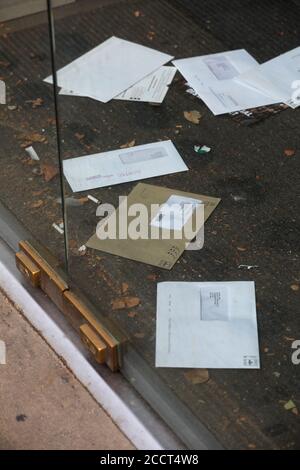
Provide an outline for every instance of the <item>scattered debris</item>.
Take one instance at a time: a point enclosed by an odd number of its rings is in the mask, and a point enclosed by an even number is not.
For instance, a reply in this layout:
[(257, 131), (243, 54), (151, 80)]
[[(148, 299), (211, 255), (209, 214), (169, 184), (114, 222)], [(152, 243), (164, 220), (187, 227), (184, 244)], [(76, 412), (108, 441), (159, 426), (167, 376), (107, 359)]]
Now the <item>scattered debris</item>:
[(184, 116), (186, 120), (194, 124), (199, 124), (202, 117), (201, 113), (199, 111), (195, 111), (196, 110), (192, 111), (184, 111)]
[(211, 150), (211, 148), (205, 145), (201, 145), (203, 146), (194, 146), (194, 149), (196, 153), (200, 154), (200, 155), (209, 153)]
[(64, 234), (64, 230), (63, 225), (61, 228), (61, 224), (57, 225), (59, 224), (53, 223), (52, 226), (54, 229), (62, 235)]
[(137, 297), (128, 297), (130, 296), (127, 297), (119, 298), (112, 301), (112, 309), (115, 310), (119, 310), (128, 308), (132, 308), (138, 306), (140, 303), (140, 299)]
[(8, 107), (7, 105), (8, 110), (12, 111), (17, 110), (18, 107), (15, 105), (9, 105)]
[(137, 141), (134, 140), (130, 141), (127, 143), (120, 146), (121, 149), (134, 147), (136, 142)]
[(39, 158), (39, 157), (36, 152), (32, 146), (25, 148), (25, 151), (28, 153), (32, 160), (37, 161), (41, 160)]
[(257, 265), (250, 265), (240, 264), (238, 267), (238, 269), (242, 269), (244, 268), (248, 270), (255, 269), (255, 268), (259, 268), (259, 266)]
[(244, 252), (248, 250), (244, 247), (237, 247), (237, 250), (241, 252)]
[(84, 134), (77, 132), (76, 131), (75, 136), (79, 141), (80, 141), (84, 139), (85, 138), (85, 134)]
[(78, 253), (79, 251), (80, 255), (85, 255), (87, 251), (87, 247), (84, 245), (82, 245), (82, 246), (78, 248)]
[(293, 149), (285, 149), (284, 151), (284, 155), (287, 157), (291, 157), (295, 155), (296, 151)]
[(194, 369), (184, 373), (185, 378), (194, 385), (206, 383), (210, 379), (209, 374), (207, 369)]
[(100, 204), (101, 202), (101, 201), (94, 197), (95, 196), (89, 195), (88, 194), (87, 198), (96, 204)]
[(30, 208), (36, 209), (39, 208), (44, 205), (44, 201), (40, 199), (41, 200), (34, 201), (34, 202), (30, 204)]
[(133, 12), (134, 16), (137, 17), (141, 17), (142, 15), (142, 13), (138, 10), (137, 10)]
[(46, 136), (36, 132), (33, 133), (26, 136), (26, 140), (31, 142), (40, 143), (44, 143), (46, 140)]
[(41, 171), (44, 177), (45, 182), (48, 182), (52, 180), (59, 172), (59, 171), (58, 167), (51, 164), (49, 164), (43, 163), (41, 166)]
[(137, 312), (133, 311), (131, 311), (128, 313), (128, 317), (131, 318), (135, 318), (137, 316)]
[(288, 411), (292, 411), (294, 414), (298, 415), (298, 411), (297, 407), (293, 401), (294, 400), (290, 400), (284, 404), (284, 409)]
[(147, 278), (149, 281), (153, 281), (153, 282), (157, 280), (158, 276), (155, 274), (149, 274), (147, 277)]
[(43, 105), (44, 103), (43, 99), (41, 98), (36, 98), (38, 99), (31, 100), (27, 100), (26, 103), (31, 104), (33, 109), (34, 109)]
[(152, 41), (156, 35), (157, 34), (153, 31), (149, 31), (147, 35), (147, 38)]
[(239, 202), (247, 200), (246, 199), (246, 197), (245, 196), (235, 195), (231, 194), (231, 196), (235, 202)]
[(292, 290), (296, 292), (297, 290), (298, 292), (300, 288), (299, 284), (293, 284), (290, 286)]
[[(66, 206), (73, 207), (78, 207), (83, 205), (89, 201), (88, 197), (77, 198), (71, 197), (67, 197), (66, 199), (65, 197), (65, 202)], [(55, 199), (58, 204), (62, 204), (62, 200), (60, 196), (59, 198)]]
[(145, 334), (141, 332), (139, 333), (135, 333), (134, 336), (139, 339), (143, 339), (145, 336)]
[(123, 294), (124, 294), (128, 291), (129, 287), (129, 285), (125, 282), (123, 282), (121, 287), (122, 293)]
[(0, 104), (4, 104), (5, 106), (6, 102), (6, 86), (4, 81), (0, 80)]

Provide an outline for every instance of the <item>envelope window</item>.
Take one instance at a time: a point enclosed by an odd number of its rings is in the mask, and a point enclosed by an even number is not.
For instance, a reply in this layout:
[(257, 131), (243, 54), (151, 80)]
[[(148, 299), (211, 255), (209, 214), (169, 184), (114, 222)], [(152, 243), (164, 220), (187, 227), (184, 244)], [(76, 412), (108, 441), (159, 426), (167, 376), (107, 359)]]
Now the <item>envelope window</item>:
[(203, 321), (229, 321), (229, 312), (228, 291), (227, 287), (223, 286), (217, 287), (215, 285), (211, 287), (206, 287), (200, 288), (199, 293), (199, 298), (200, 320)]

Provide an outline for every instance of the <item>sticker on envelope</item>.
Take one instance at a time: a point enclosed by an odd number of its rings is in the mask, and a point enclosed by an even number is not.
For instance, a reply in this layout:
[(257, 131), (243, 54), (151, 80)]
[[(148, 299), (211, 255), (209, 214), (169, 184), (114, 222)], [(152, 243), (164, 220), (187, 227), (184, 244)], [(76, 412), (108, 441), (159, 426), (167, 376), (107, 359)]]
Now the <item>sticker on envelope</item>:
[(171, 195), (165, 203), (160, 207), (159, 211), (156, 215), (151, 222), (151, 226), (153, 226), (169, 230), (181, 230), (191, 217), (194, 211), (202, 202), (201, 200), (175, 195)]

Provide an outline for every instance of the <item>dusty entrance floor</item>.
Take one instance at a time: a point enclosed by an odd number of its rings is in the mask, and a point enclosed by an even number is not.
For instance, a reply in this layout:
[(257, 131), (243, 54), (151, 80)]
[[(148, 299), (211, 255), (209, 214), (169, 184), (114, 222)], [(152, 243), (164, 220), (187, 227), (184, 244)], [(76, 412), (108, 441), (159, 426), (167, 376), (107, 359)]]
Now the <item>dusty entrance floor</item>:
[(77, 449), (108, 450), (118, 449), (122, 450), (133, 449), (133, 446), (102, 409), (44, 341), (6, 297), (0, 291), (0, 339), (6, 342), (7, 356), (7, 365), (0, 365), (0, 394), (1, 402), (0, 425), (0, 450), (14, 449), (62, 449), (73, 450)]

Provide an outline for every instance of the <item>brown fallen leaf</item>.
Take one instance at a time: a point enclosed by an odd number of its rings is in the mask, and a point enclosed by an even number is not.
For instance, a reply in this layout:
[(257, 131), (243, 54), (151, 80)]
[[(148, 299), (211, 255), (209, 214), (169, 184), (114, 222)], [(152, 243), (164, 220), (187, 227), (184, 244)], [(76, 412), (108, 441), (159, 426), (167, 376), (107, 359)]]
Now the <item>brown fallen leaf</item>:
[(194, 124), (199, 124), (202, 117), (201, 113), (199, 111), (193, 110), (195, 111), (184, 111), (184, 116), (186, 120)]
[(133, 140), (129, 142), (120, 146), (121, 149), (127, 148), (134, 147), (136, 142), (137, 141)]
[(31, 134), (30, 134), (26, 136), (26, 140), (30, 141), (31, 142), (35, 142), (44, 143), (46, 140), (46, 136), (36, 132)]
[(194, 385), (206, 383), (209, 379), (209, 374), (207, 369), (193, 369), (185, 373), (184, 374), (185, 378)]
[(157, 34), (153, 31), (149, 31), (147, 35), (147, 38), (152, 41), (156, 35)]
[(77, 199), (82, 205), (88, 202), (89, 200), (90, 199), (86, 196), (87, 197), (82, 197)]
[(121, 287), (122, 293), (123, 294), (124, 294), (128, 291), (129, 287), (129, 285), (125, 282), (123, 282)]
[(298, 284), (293, 284), (290, 286), (292, 290), (296, 292), (297, 291), (299, 291), (299, 287), (300, 288)]
[(147, 277), (148, 280), (152, 281), (156, 281), (156, 280), (158, 276), (155, 274), (149, 274)]
[(126, 296), (128, 297), (124, 297), (118, 298), (112, 301), (112, 310), (117, 310), (131, 308), (138, 306), (140, 303), (140, 299), (137, 297), (132, 297)]
[(140, 17), (141, 16), (141, 12), (138, 10), (137, 10), (133, 12), (134, 16), (136, 17)]
[(145, 336), (145, 334), (141, 332), (139, 333), (135, 333), (134, 336), (139, 339), (143, 339)]
[(292, 401), (294, 400), (290, 400), (284, 404), (284, 409), (288, 411), (294, 411), (292, 410), (296, 409), (296, 413), (298, 413), (298, 410), (296, 404)]
[(33, 100), (28, 100), (25, 102), (31, 104), (33, 109), (34, 109), (43, 105), (44, 103), (43, 99), (42, 98), (38, 98)]
[(296, 151), (293, 149), (285, 149), (284, 151), (284, 155), (287, 157), (291, 157), (295, 155)]
[(244, 247), (237, 247), (237, 250), (241, 252), (244, 252), (248, 250)]
[(48, 182), (52, 180), (59, 172), (59, 171), (58, 167), (51, 164), (48, 164), (45, 163), (41, 164), (41, 170), (44, 177), (45, 182)]
[(131, 311), (128, 313), (128, 317), (131, 318), (133, 318), (137, 316), (137, 313), (135, 311)]
[(41, 200), (34, 201), (34, 202), (30, 204), (30, 208), (35, 208), (33, 209), (39, 208), (44, 205), (44, 201), (40, 199)]
[(85, 134), (84, 134), (77, 132), (76, 131), (75, 136), (79, 141), (80, 141), (84, 139), (85, 138)]
[(10, 63), (8, 61), (2, 60), (0, 62), (0, 67), (8, 68), (10, 65)]

